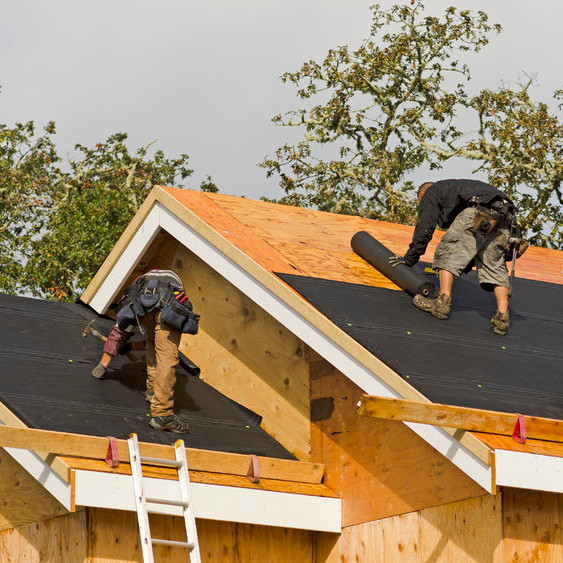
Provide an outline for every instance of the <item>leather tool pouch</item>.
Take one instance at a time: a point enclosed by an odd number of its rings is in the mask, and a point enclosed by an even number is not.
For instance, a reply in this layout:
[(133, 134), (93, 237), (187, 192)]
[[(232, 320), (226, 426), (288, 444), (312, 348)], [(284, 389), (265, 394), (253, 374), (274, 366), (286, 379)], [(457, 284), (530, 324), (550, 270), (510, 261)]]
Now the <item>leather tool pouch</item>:
[(512, 260), (514, 256), (514, 250), (516, 247), (516, 259), (520, 258), (525, 252), (529, 248), (529, 243), (527, 239), (523, 238), (513, 238), (511, 237), (505, 248), (504, 254), (504, 258), (507, 263)]
[(189, 302), (183, 304), (174, 299), (170, 304), (162, 308), (160, 318), (162, 323), (163, 323), (170, 327), (183, 333), (193, 334), (197, 334), (200, 316), (194, 313)]
[(475, 233), (480, 233), (484, 235), (488, 235), (498, 227), (502, 216), (499, 212), (481, 205), (477, 205), (475, 209), (474, 229)]

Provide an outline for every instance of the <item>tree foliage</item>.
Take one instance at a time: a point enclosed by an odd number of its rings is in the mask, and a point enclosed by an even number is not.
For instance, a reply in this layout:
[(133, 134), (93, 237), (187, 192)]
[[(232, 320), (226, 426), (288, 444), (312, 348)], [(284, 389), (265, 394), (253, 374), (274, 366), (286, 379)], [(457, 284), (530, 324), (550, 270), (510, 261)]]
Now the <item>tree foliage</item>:
[[(512, 198), (519, 210), (519, 223), (533, 244), (563, 248), (563, 125), (560, 114), (562, 105), (552, 111), (546, 103), (534, 101), (530, 95), (531, 79), (514, 89), (502, 87), (494, 91), (485, 89), (468, 101), (468, 106), (472, 111), (476, 123), (475, 132), (439, 145), (428, 143), (421, 137), (421, 143), (443, 160), (456, 156), (478, 161), (477, 170), (486, 170), (489, 181)], [(557, 90), (554, 94), (555, 101), (561, 101), (563, 92)]]
[(15, 124), (12, 128), (0, 124), (0, 291), (7, 293), (21, 293), (50, 298), (69, 300), (76, 298), (88, 283), (135, 213), (154, 184), (179, 185), (179, 180), (187, 177), (193, 172), (187, 167), (188, 156), (184, 154), (175, 159), (167, 159), (160, 149), (149, 157), (150, 145), (140, 148), (133, 154), (128, 150), (126, 133), (115, 134), (91, 148), (76, 144), (76, 156), (63, 164), (54, 144), (55, 124), (50, 122), (40, 135), (36, 135), (33, 122)]
[(330, 50), (322, 62), (308, 61), (296, 72), (283, 74), (282, 80), (296, 85), (301, 99), (321, 99), (314, 107), (276, 116), (273, 121), (279, 125), (305, 128), (305, 138), (295, 145), (286, 144), (277, 150), (274, 157), (262, 162), (268, 176), (278, 175), (285, 195), (280, 202), (401, 222), (412, 222), (415, 207), (409, 192), (411, 185), (399, 186), (406, 175), (426, 162), (436, 167), (440, 159), (422, 145), (421, 140), (429, 143), (448, 140), (458, 134), (454, 124), (457, 108), (466, 101), (465, 86), (470, 76), (468, 67), (459, 61), (460, 52), (478, 52), (487, 44), (489, 35), (501, 27), (489, 24), (486, 14), (448, 8), (442, 18), (423, 16), (424, 5), (398, 5), (386, 11), (378, 5), (372, 6), (373, 22), (369, 38), (354, 52), (344, 45)]
[(439, 169), (445, 160), (456, 157), (477, 161), (475, 172), (485, 172), (489, 182), (507, 193), (518, 205), (521, 226), (533, 244), (563, 248), (563, 124), (561, 115), (563, 90), (556, 91), (550, 104), (533, 100), (530, 81), (515, 87), (488, 85), (475, 95), (468, 95), (469, 67), (459, 61), (463, 52), (480, 52), (500, 26), (489, 23), (486, 14), (447, 8), (442, 18), (424, 16), (424, 5), (415, 2), (386, 9), (372, 5), (373, 23), (370, 35), (356, 52), (345, 46), (331, 49), (321, 64), (310, 60), (296, 72), (283, 74), (282, 81), (297, 85), (299, 98), (318, 102), (313, 107), (276, 116), (273, 121), (282, 126), (303, 128), (305, 137), (295, 145), (286, 144), (261, 163), (269, 176), (278, 176), (285, 194), (279, 202), (406, 223), (415, 222), (415, 208), (407, 175), (424, 165), (432, 170)]

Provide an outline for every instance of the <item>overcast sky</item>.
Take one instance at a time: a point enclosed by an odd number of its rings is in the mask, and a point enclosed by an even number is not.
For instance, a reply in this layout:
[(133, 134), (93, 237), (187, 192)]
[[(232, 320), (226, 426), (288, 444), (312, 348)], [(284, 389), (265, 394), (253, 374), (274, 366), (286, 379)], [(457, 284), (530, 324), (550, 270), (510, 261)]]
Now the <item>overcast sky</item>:
[[(267, 178), (257, 164), (285, 142), (298, 139), (297, 131), (273, 126), (272, 116), (301, 106), (292, 86), (281, 83), (280, 74), (298, 69), (301, 63), (312, 58), (321, 61), (328, 49), (344, 43), (356, 48), (369, 33), (371, 0), (164, 0), (160, 2), (141, 0), (47, 0), (0, 0), (0, 122), (11, 125), (16, 121), (35, 120), (40, 126), (53, 119), (58, 125), (57, 144), (61, 153), (70, 153), (75, 143), (91, 145), (118, 131), (129, 132), (131, 148), (153, 142), (171, 158), (186, 152), (195, 171), (187, 186), (197, 189), (201, 180), (210, 174), (222, 192), (254, 198), (281, 196), (275, 180)], [(563, 13), (562, 0), (546, 0), (534, 3), (528, 0), (460, 1), (426, 0), (435, 15), (449, 5), (487, 11), (491, 21), (501, 23), (504, 30), (472, 63), (474, 88), (496, 88), (503, 81), (514, 83), (521, 71), (538, 74), (539, 86), (534, 89), (534, 96), (547, 101), (552, 90), (563, 87), (560, 30)], [(440, 177), (465, 176), (471, 167), (459, 163), (449, 166)], [(424, 179), (414, 175), (410, 178), (418, 183)]]

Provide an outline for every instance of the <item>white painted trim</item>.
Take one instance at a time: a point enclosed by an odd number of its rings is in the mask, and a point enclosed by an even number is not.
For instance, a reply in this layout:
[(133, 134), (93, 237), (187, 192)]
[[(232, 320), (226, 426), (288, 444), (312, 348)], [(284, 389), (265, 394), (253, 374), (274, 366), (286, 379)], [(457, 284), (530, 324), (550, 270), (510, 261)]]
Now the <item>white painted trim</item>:
[[(339, 533), (341, 529), (341, 500), (337, 498), (314, 496), (199, 483), (191, 483), (190, 495), (192, 500), (196, 518), (329, 532)], [(81, 470), (75, 470), (75, 506), (87, 506), (111, 509), (135, 511), (132, 476)], [(167, 499), (180, 499), (179, 481), (156, 478), (144, 478), (143, 483), (146, 495), (154, 498)], [(181, 508), (162, 504), (158, 508), (158, 513), (182, 516)]]
[(159, 231), (159, 208), (156, 204), (147, 215), (142, 223), (103, 282), (94, 295), (89, 304), (96, 312), (100, 313), (105, 312), (115, 297), (117, 293)]
[(552, 492), (563, 493), (563, 458), (529, 453), (496, 449), (495, 453), (496, 469), (496, 485)]

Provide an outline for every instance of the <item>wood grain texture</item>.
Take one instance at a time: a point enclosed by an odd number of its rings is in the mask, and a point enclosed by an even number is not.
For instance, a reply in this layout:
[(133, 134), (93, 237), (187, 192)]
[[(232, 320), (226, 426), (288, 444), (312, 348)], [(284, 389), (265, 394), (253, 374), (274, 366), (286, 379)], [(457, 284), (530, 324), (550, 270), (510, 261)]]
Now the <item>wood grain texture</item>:
[[(4, 446), (34, 450), (41, 448), (57, 454), (105, 460), (109, 440), (103, 437), (66, 433), (34, 429), (0, 426), (0, 446)], [(250, 462), (250, 455), (185, 448), (189, 467), (195, 470), (246, 476)], [(322, 478), (323, 467), (319, 464), (265, 457), (258, 457), (262, 476), (268, 478), (298, 480), (302, 477), (302, 482), (319, 483)], [(142, 456), (164, 459), (175, 459), (174, 447), (169, 445), (140, 442), (140, 451)], [(127, 440), (117, 438), (115, 442), (118, 450), (119, 458), (122, 462), (129, 462), (129, 453)]]
[[(311, 483), (288, 480), (286, 474), (284, 479), (274, 479), (261, 477), (258, 483), (251, 482), (246, 476), (229, 474), (198, 471), (189, 470), (190, 481), (194, 483), (229, 486), (249, 489), (328, 497), (335, 498), (337, 495), (324, 485), (320, 483)], [(130, 464), (121, 462), (117, 468), (110, 468), (105, 461), (81, 458), (64, 457), (64, 461), (68, 463), (72, 470), (82, 470), (125, 475), (131, 475)], [(143, 464), (143, 475), (147, 477), (179, 480), (176, 470), (165, 467), (153, 466)]]
[[(196, 520), (202, 563), (231, 563), (235, 562), (254, 563), (312, 563), (312, 533), (307, 531), (204, 520)], [(137, 528), (136, 516), (133, 512), (112, 511), (93, 508), (90, 512), (90, 563), (100, 563), (109, 561), (132, 562), (142, 561)], [(154, 537), (177, 539), (186, 538), (182, 519), (178, 517), (150, 515), (151, 531)], [(187, 562), (186, 551), (178, 548), (155, 546), (155, 560), (161, 563), (183, 563)]]
[[(398, 420), (456, 428), (487, 433), (499, 434), (512, 436), (518, 419), (517, 414), (431, 403), (424, 403), (376, 396), (364, 395), (358, 408), (358, 415), (375, 417), (391, 420)], [(530, 438), (559, 442), (563, 442), (563, 421), (532, 416), (525, 416), (526, 435)]]
[(87, 512), (83, 510), (78, 512), (0, 532), (0, 563), (79, 563), (88, 561)]
[(561, 531), (561, 525), (563, 521), (563, 495), (551, 493), (505, 488), (503, 492), (504, 504), (504, 544), (505, 562), (534, 562), (557, 563), (563, 562), (563, 535)]
[[(220, 194), (205, 194), (208, 199), (227, 211), (243, 225), (276, 248), (278, 244), (295, 244), (307, 247), (309, 253), (317, 251), (319, 262), (315, 273), (308, 272), (308, 275), (337, 279), (324, 274), (324, 250), (349, 250), (349, 243), (353, 234), (359, 230), (366, 230), (396, 253), (404, 254), (412, 238), (413, 227), (388, 223), (352, 216), (334, 214), (257, 201)], [(517, 277), (560, 284), (563, 279), (563, 251), (536, 247), (531, 247), (517, 263)], [(422, 260), (431, 262), (437, 245), (444, 233), (437, 230)], [(345, 263), (363, 261), (352, 252), (350, 255), (339, 260), (338, 264), (346, 267)], [(365, 280), (361, 275), (348, 280), (354, 283), (364, 283), (368, 285), (377, 285), (377, 280)], [(301, 261), (296, 253), (292, 255), (292, 263), (301, 269)], [(176, 197), (180, 197), (180, 191), (172, 189), (169, 191)], [(216, 223), (210, 222), (211, 226), (219, 227)]]
[(310, 456), (309, 401), (309, 368), (301, 341), (225, 279), (183, 246), (173, 240), (163, 246), (149, 267), (168, 267), (176, 271), (183, 281), (195, 311), (201, 314), (200, 331), (197, 336), (184, 335), (180, 349), (202, 368), (201, 378), (225, 395), (262, 416), (262, 427), (279, 442), (301, 460), (308, 460)]
[(325, 484), (342, 497), (343, 527), (409, 512), (467, 498), (483, 495), (485, 491), (402, 423), (356, 415), (356, 404), (363, 394), (361, 390), (319, 356), (311, 354), (311, 385), (313, 458), (325, 465)]
[(475, 432), (474, 435), (483, 443), (492, 449), (498, 449), (543, 455), (547, 455), (557, 457), (563, 457), (563, 444), (560, 442), (551, 442), (540, 440), (528, 439), (525, 444), (517, 443), (512, 437)]
[(500, 498), (489, 495), (482, 497), (361, 524), (344, 528), (340, 537), (318, 534), (315, 553), (318, 562), (335, 563), (369, 562), (374, 563), (470, 563), (499, 563), (503, 562), (502, 525)]
[(0, 448), (0, 530), (10, 529), (68, 513), (66, 508), (57, 501), (41, 484), (30, 475), (4, 450)]

